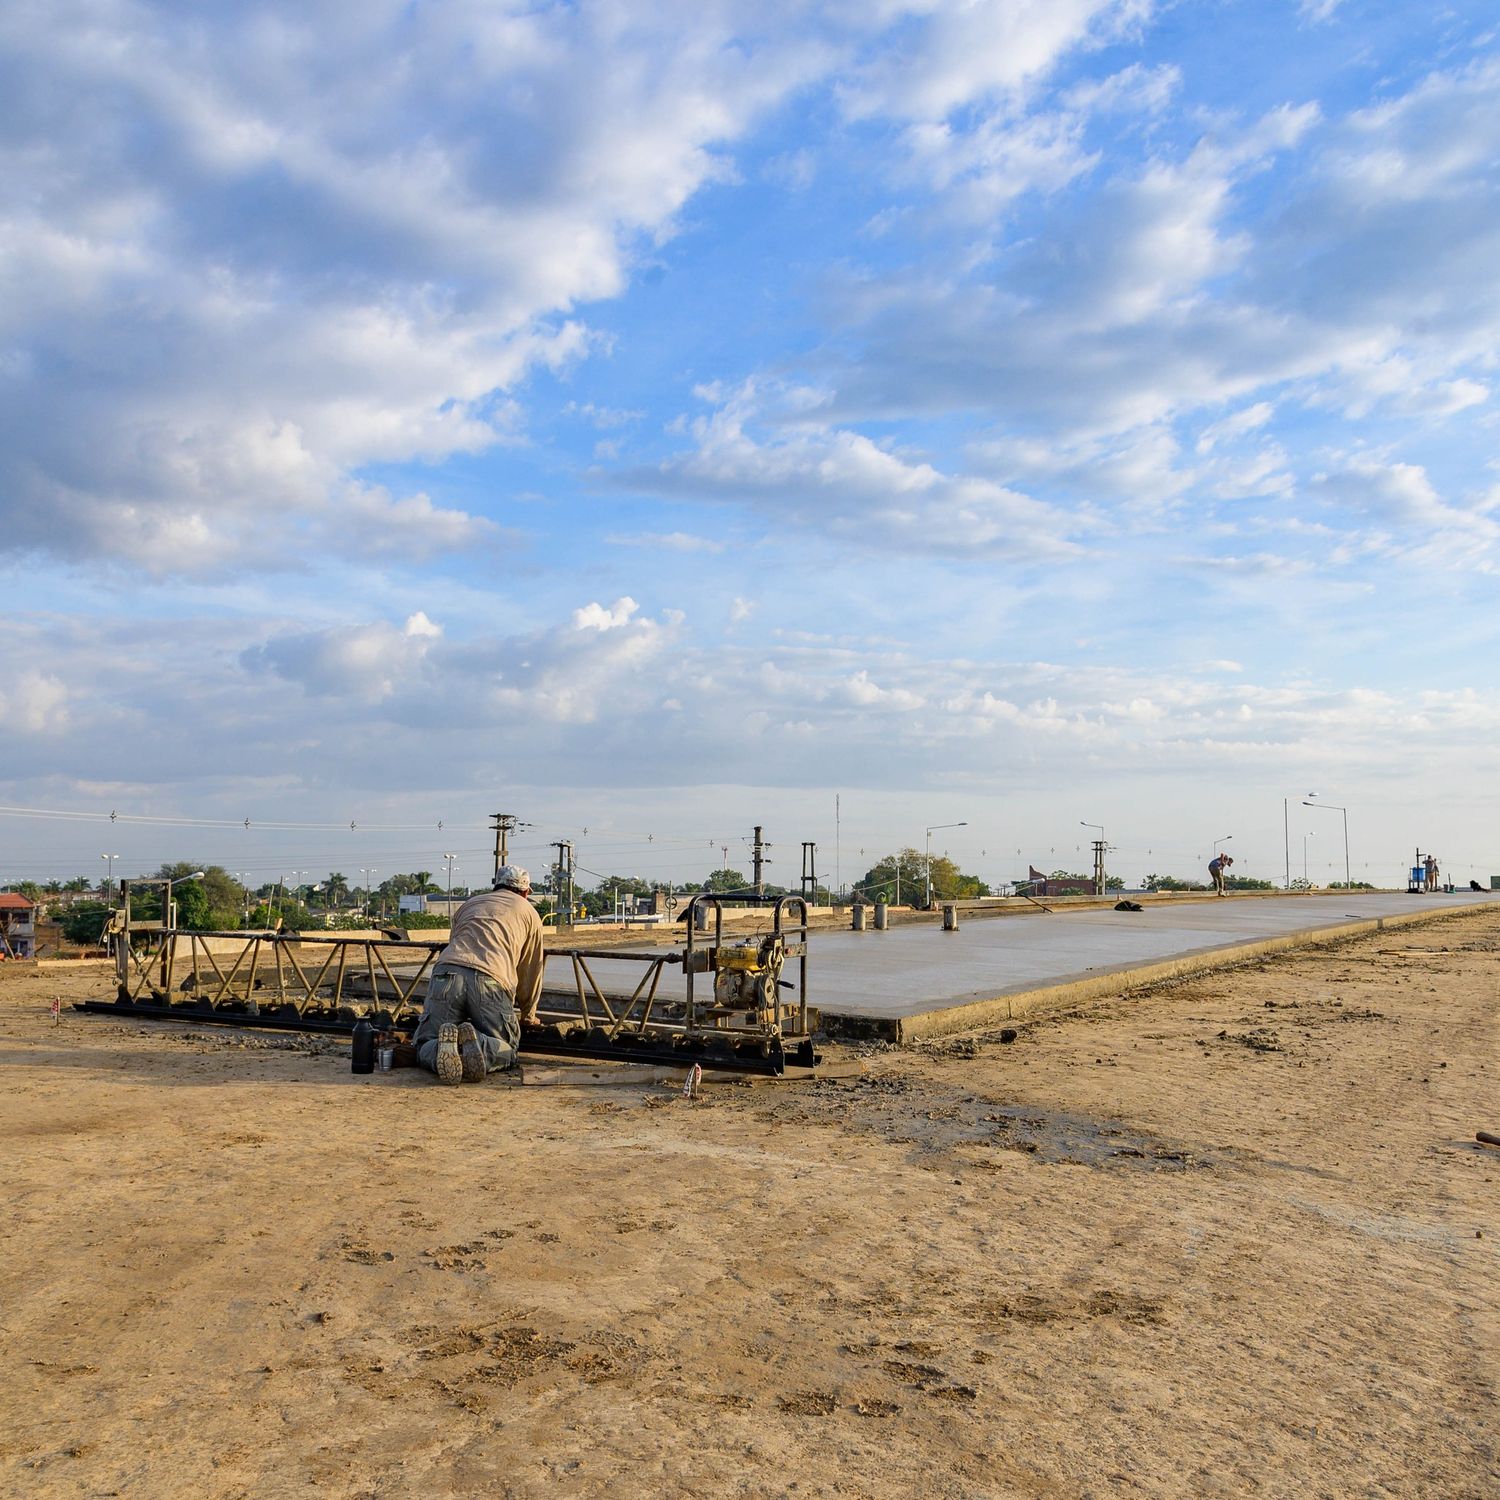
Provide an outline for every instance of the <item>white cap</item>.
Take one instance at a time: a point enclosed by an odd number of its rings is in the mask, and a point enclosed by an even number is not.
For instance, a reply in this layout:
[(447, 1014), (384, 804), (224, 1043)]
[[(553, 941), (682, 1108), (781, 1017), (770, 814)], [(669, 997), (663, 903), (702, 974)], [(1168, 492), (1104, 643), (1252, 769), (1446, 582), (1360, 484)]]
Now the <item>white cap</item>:
[(493, 889), (510, 888), (522, 893), (529, 893), (531, 884), (529, 873), (524, 868), (510, 864), (501, 867), (496, 873), (493, 883)]

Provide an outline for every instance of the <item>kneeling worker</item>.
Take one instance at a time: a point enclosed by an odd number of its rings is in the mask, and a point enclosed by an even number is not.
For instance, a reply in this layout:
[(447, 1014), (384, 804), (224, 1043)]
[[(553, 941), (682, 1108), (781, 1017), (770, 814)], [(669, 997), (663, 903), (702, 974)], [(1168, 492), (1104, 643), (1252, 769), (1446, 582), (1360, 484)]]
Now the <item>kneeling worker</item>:
[(487, 1073), (514, 1064), (520, 1036), (519, 1017), (534, 1022), (543, 973), (543, 926), (530, 900), (530, 874), (515, 865), (505, 865), (497, 873), (492, 891), (468, 898), (453, 917), (449, 940), (430, 973), (423, 1012), (414, 1037), (419, 1062), (446, 1084), (481, 1081)]

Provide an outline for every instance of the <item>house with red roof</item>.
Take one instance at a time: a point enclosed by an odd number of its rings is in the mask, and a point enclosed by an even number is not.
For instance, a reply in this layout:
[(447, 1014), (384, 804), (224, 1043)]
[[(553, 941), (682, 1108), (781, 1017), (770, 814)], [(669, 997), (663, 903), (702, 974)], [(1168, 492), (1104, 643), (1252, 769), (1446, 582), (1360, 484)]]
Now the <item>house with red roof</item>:
[(26, 897), (10, 892), (0, 892), (0, 959), (11, 958), (29, 959), (35, 956), (35, 931), (36, 913), (35, 904)]

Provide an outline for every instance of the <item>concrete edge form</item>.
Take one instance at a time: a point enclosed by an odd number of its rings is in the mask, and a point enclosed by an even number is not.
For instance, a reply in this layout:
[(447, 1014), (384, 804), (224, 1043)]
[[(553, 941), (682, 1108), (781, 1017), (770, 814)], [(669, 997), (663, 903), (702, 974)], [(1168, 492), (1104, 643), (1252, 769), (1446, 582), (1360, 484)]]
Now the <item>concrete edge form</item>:
[(1449, 907), (1435, 911), (1423, 911), (1368, 918), (1201, 951), (1138, 965), (1114, 967), (1056, 983), (902, 1017), (872, 1017), (823, 1011), (823, 1027), (829, 1037), (882, 1040), (899, 1044), (982, 1029), (1067, 1008), (1086, 1001), (1122, 994), (1169, 980), (1229, 967), (1296, 949), (1340, 942), (1390, 928), (1410, 926), (1461, 917), (1481, 907)]

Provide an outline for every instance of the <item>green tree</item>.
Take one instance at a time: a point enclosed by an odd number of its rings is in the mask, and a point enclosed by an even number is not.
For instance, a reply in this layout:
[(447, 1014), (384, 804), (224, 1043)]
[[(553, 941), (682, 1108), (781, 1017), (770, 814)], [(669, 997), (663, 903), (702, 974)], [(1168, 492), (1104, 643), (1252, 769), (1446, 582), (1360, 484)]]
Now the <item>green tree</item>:
[(249, 925), (251, 929), (274, 928), (279, 915), (282, 931), (297, 932), (324, 927), (323, 916), (311, 912), (293, 899), (283, 896), (279, 902), (274, 904), (260, 904), (251, 910)]
[(753, 883), (740, 871), (725, 867), (710, 873), (702, 885), (702, 889), (715, 894), (746, 891), (753, 888)]
[[(239, 929), (243, 907), (242, 886), (221, 866), (179, 862), (164, 863), (157, 871), (157, 878), (172, 880), (179, 928), (200, 931), (230, 931)], [(201, 870), (202, 880), (187, 879)], [(136, 898), (132, 897), (132, 910), (136, 911)]]
[(64, 885), (63, 890), (70, 892), (80, 892), (93, 889), (95, 883), (85, 876), (78, 876), (69, 881)]
[(87, 901), (74, 904), (60, 914), (59, 921), (64, 938), (70, 943), (87, 947), (97, 946), (101, 941), (103, 926), (109, 914), (109, 908), (104, 902)]
[(616, 876), (600, 877), (596, 888), (581, 894), (580, 900), (588, 916), (606, 916), (614, 913), (616, 893), (622, 897), (649, 897), (653, 888), (650, 882), (640, 877)]
[(1225, 881), (1226, 888), (1236, 890), (1271, 890), (1276, 888), (1272, 881), (1244, 876), (1228, 875)]
[(1184, 892), (1203, 891), (1208, 888), (1204, 883), (1184, 880), (1169, 876), (1149, 874), (1143, 883), (1143, 887), (1146, 891), (1159, 892)]
[[(1056, 881), (1078, 882), (1074, 893), (1088, 894), (1094, 878), (1092, 874), (1085, 875), (1073, 872), (1059, 870), (1053, 872), (1049, 879)], [(1105, 886), (1106, 892), (1124, 890), (1125, 883), (1122, 877), (1111, 876), (1106, 873)]]
[(399, 904), (399, 898), (404, 895), (423, 894), (441, 894), (439, 889), (430, 883), (430, 872), (419, 871), (390, 876), (377, 887), (377, 895), (388, 906), (394, 908)]
[(331, 872), (324, 883), (324, 891), (328, 906), (340, 906), (347, 900), (350, 890), (348, 878), (340, 872)]
[(11, 887), (15, 892), (34, 902), (42, 896), (42, 887), (34, 881), (24, 880)]
[[(855, 885), (870, 901), (894, 903), (898, 896), (902, 905), (921, 905), (927, 895), (928, 865), (924, 851), (908, 847), (882, 858), (869, 868)], [(977, 877), (964, 874), (948, 856), (934, 855), (930, 863), (931, 888), (933, 901), (972, 899), (991, 894), (990, 887)]]

